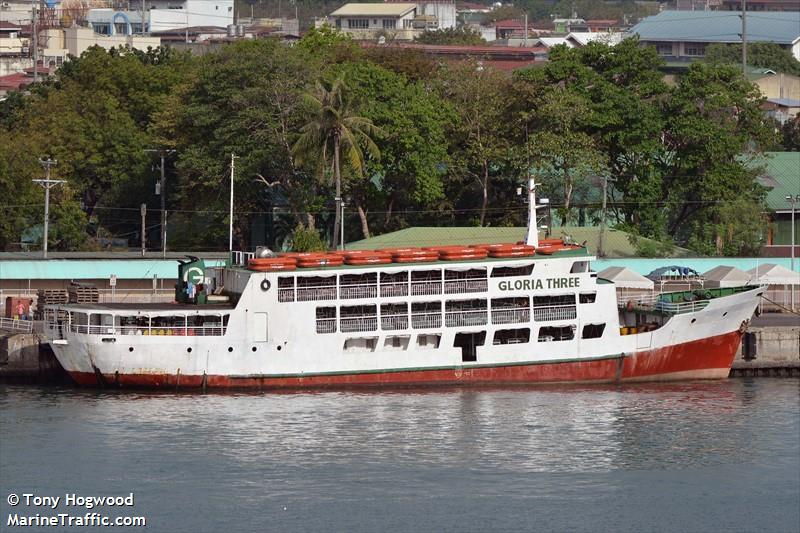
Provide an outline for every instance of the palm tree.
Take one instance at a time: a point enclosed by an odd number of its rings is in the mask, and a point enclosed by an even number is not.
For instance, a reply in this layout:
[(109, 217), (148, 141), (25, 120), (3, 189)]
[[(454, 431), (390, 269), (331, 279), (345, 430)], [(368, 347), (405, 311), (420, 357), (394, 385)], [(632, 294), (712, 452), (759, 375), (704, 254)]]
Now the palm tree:
[(380, 151), (371, 137), (380, 130), (369, 119), (357, 115), (346, 93), (346, 85), (341, 77), (328, 86), (318, 80), (314, 92), (305, 95), (307, 106), (306, 124), (302, 127), (300, 136), (295, 143), (292, 150), (298, 164), (315, 163), (318, 171), (324, 170), (328, 163), (328, 157), (332, 153), (332, 163), (335, 182), (336, 210), (334, 222), (333, 248), (338, 247), (342, 195), (340, 158), (342, 154), (351, 167), (359, 176), (363, 173), (365, 160), (362, 146), (366, 149), (369, 155), (375, 158), (380, 157)]

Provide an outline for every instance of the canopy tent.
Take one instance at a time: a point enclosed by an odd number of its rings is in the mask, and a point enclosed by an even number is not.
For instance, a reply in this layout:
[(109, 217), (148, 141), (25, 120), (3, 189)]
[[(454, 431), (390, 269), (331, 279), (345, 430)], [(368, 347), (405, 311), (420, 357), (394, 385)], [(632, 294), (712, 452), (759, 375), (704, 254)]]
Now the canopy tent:
[(800, 273), (794, 272), (782, 266), (774, 264), (768, 263), (746, 271), (751, 276), (752, 282), (757, 283), (771, 285), (800, 285)]
[(626, 267), (608, 267), (597, 274), (598, 278), (604, 279), (613, 283), (619, 288), (652, 290), (654, 286), (654, 282), (647, 278)]
[(700, 276), (698, 272), (692, 268), (678, 265), (669, 266), (658, 268), (649, 273), (646, 277), (652, 280), (657, 280), (663, 278), (690, 277), (698, 277)]
[(736, 287), (745, 285), (749, 283), (751, 278), (750, 274), (742, 270), (735, 267), (720, 265), (704, 273), (705, 282), (704, 286), (709, 287)]

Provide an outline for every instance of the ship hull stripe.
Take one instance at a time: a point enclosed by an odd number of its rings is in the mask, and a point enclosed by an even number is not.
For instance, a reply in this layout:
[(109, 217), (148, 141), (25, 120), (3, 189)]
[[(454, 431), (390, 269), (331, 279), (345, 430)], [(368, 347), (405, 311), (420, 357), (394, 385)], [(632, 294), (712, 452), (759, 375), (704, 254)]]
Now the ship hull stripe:
[(97, 372), (68, 372), (78, 384), (86, 386), (106, 386), (173, 389), (180, 388), (286, 389), (437, 385), (478, 385), (552, 383), (588, 383), (654, 381), (696, 379), (719, 379), (727, 376), (741, 339), (740, 332), (734, 332), (684, 343), (642, 351), (627, 355), (623, 354), (601, 358), (493, 365), (467, 365), (455, 367), (426, 369), (399, 369), (364, 372), (291, 375), (258, 375), (252, 376), (163, 374), (155, 372), (122, 374)]

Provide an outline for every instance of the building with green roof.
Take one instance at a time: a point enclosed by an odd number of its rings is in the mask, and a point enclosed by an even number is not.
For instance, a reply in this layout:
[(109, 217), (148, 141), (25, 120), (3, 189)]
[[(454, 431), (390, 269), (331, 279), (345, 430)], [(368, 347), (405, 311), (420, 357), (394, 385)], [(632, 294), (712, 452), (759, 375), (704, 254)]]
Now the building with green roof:
[[(759, 176), (758, 181), (769, 189), (766, 199), (766, 204), (771, 214), (771, 225), (764, 254), (768, 256), (787, 257), (791, 255), (791, 221), (792, 205), (786, 197), (800, 198), (800, 152), (770, 152), (765, 154), (763, 162), (766, 170)], [(796, 211), (795, 218), (795, 232), (796, 244), (800, 239), (800, 201), (795, 204)], [(796, 257), (800, 257), (800, 249), (796, 249)]]

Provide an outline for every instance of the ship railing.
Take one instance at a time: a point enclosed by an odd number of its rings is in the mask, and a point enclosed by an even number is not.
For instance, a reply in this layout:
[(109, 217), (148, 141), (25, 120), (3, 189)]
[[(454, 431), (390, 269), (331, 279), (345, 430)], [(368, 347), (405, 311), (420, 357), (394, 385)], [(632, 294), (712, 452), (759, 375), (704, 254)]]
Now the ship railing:
[(518, 309), (492, 309), (491, 313), (492, 323), (497, 324), (522, 323), (530, 321), (530, 308), (520, 308)]
[(252, 252), (236, 251), (232, 251), (231, 261), (234, 266), (245, 266), (248, 264), (249, 260), (255, 257), (255, 254)]
[(328, 318), (326, 319), (317, 319), (316, 324), (316, 332), (321, 334), (332, 333), (336, 332), (336, 318)]
[(432, 313), (417, 313), (411, 315), (411, 320), (412, 328), (417, 329), (440, 328), (442, 324), (442, 317), (441, 312), (436, 312)]
[(448, 327), (452, 327), (473, 326), (486, 325), (488, 320), (488, 314), (486, 310), (478, 310), (474, 311), (445, 312), (445, 325)]
[(278, 289), (278, 302), (293, 302), (295, 298), (294, 292), (294, 288), (286, 288), (282, 289)]
[(409, 321), (407, 315), (382, 315), (381, 318), (381, 328), (384, 330), (398, 330), (407, 329)]
[(562, 306), (558, 306), (534, 307), (533, 312), (535, 321), (545, 321), (570, 320), (577, 318), (577, 310), (575, 305), (564, 305)]
[(378, 321), (376, 316), (359, 316), (355, 317), (340, 318), (340, 326), (341, 332), (351, 332), (372, 331), (376, 331)]
[(203, 326), (197, 327), (191, 326), (169, 327), (123, 326), (95, 325), (84, 325), (70, 324), (69, 329), (72, 333), (99, 335), (114, 335), (127, 336), (131, 335), (146, 336), (224, 336), (226, 327), (221, 326)]
[(0, 330), (12, 331), (26, 333), (31, 333), (33, 329), (33, 321), (14, 318), (10, 318), (0, 317)]
[(394, 297), (407, 296), (409, 292), (409, 286), (408, 282), (399, 282), (395, 283), (382, 283), (380, 286), (380, 293), (381, 297)]
[(441, 281), (418, 281), (416, 282), (411, 282), (411, 295), (433, 295), (442, 293), (442, 285)]
[(444, 281), (444, 294), (458, 294), (478, 292), (484, 292), (488, 290), (488, 281), (485, 279), (475, 279), (471, 280), (464, 280)]
[(377, 286), (374, 284), (366, 284), (362, 285), (344, 285), (340, 286), (340, 298), (343, 299), (370, 298), (375, 298), (377, 295)]
[(619, 307), (626, 307), (631, 304), (638, 309), (656, 311), (668, 314), (684, 314), (699, 311), (707, 307), (710, 302), (708, 299), (701, 299), (685, 302), (671, 302), (662, 300), (660, 294), (656, 294), (647, 296), (635, 298), (619, 302)]
[(297, 301), (331, 300), (337, 300), (337, 290), (336, 286), (328, 285), (323, 286), (308, 286), (300, 288), (299, 286), (297, 289)]

